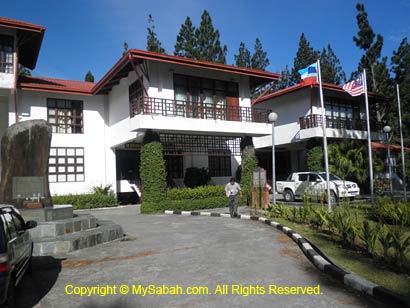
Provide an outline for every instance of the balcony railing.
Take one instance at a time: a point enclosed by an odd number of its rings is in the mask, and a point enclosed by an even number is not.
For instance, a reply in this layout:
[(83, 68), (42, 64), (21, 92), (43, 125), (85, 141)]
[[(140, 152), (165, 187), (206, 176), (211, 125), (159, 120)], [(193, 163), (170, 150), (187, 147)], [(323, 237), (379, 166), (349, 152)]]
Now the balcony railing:
[(140, 97), (130, 101), (130, 118), (134, 117), (136, 115), (160, 115), (170, 117), (179, 117), (199, 119), (206, 119), (230, 121), (266, 123), (268, 122), (268, 116), (271, 111), (267, 109), (254, 108), (248, 107), (234, 106), (222, 104), (201, 102), (195, 103), (187, 101), (147, 97)]
[[(354, 119), (326, 116), (326, 127), (329, 128), (339, 129), (362, 130), (366, 130), (366, 120)], [(301, 130), (311, 128), (322, 126), (322, 116), (318, 114), (313, 114), (308, 116), (299, 118), (300, 128)], [(376, 126), (378, 127), (376, 122), (371, 121), (370, 124), (372, 131), (375, 131)]]

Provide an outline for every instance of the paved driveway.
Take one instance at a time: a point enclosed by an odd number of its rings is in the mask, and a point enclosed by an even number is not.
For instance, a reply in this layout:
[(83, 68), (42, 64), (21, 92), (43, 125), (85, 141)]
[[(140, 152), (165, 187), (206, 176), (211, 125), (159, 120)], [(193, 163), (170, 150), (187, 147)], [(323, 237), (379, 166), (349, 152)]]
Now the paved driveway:
[[(35, 262), (34, 272), (25, 279), (19, 291), (19, 307), (61, 308), (92, 307), (222, 307), (382, 307), (346, 289), (321, 273), (308, 261), (298, 248), (289, 238), (273, 228), (256, 222), (225, 218), (157, 215), (138, 215), (139, 210), (136, 206), (117, 209), (92, 211), (93, 215), (101, 219), (111, 219), (123, 226), (125, 231), (132, 240), (112, 243), (72, 253), (64, 260), (52, 258), (38, 258)], [(118, 294), (120, 285), (133, 286), (146, 286), (152, 284), (156, 286), (164, 285), (168, 287), (179, 285), (185, 292), (187, 287), (193, 286), (208, 287), (208, 295), (138, 295), (78, 296), (65, 294), (66, 286), (99, 286), (116, 285)], [(321, 295), (281, 295), (269, 294), (269, 285), (284, 286), (320, 286)], [(228, 285), (228, 293), (234, 288), (236, 295), (213, 294), (217, 286), (224, 293), (224, 285)], [(258, 294), (262, 287), (266, 290), (264, 295)], [(245, 296), (247, 291), (253, 292), (254, 295)], [(203, 287), (199, 292), (205, 292)], [(67, 291), (75, 290), (71, 287)]]

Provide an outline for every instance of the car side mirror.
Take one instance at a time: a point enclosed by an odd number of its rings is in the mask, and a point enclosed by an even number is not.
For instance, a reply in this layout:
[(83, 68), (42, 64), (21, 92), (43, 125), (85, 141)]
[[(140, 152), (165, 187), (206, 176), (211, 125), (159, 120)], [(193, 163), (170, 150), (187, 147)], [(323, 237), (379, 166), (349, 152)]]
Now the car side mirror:
[(34, 228), (37, 226), (37, 222), (32, 220), (30, 220), (26, 222), (25, 227), (26, 230)]
[(321, 179), (316, 179), (316, 182), (321, 182)]

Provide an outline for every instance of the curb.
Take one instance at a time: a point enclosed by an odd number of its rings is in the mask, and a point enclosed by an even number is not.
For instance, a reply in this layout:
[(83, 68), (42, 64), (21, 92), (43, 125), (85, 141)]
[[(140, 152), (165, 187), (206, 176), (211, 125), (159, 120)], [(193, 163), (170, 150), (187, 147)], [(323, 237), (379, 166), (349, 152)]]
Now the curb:
[[(362, 278), (354, 274), (344, 270), (335, 264), (313, 245), (307, 240), (299, 234), (291, 229), (277, 222), (261, 217), (242, 214), (237, 217), (242, 220), (251, 220), (260, 222), (273, 227), (282, 232), (292, 239), (299, 247), (308, 259), (312, 263), (321, 271), (329, 275), (346, 286), (375, 299), (389, 306), (396, 307), (410, 308), (410, 298), (392, 291)], [(181, 211), (165, 210), (163, 214), (170, 215), (197, 216), (219, 217), (230, 218), (230, 214), (224, 213), (217, 213), (197, 211)]]

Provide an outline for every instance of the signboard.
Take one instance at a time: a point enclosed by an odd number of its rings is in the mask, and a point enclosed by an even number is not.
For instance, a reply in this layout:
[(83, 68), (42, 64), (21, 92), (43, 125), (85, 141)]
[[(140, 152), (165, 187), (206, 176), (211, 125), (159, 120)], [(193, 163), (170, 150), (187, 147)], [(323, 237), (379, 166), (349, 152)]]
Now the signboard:
[(31, 198), (44, 197), (45, 191), (45, 184), (44, 177), (38, 176), (33, 176), (31, 177), (28, 176), (24, 177), (13, 177), (13, 199), (22, 199)]
[(253, 173), (253, 187), (265, 187), (267, 183), (267, 181), (266, 170), (262, 168), (258, 167)]

